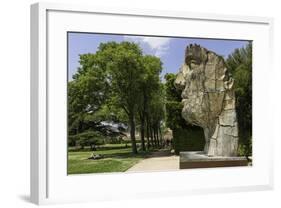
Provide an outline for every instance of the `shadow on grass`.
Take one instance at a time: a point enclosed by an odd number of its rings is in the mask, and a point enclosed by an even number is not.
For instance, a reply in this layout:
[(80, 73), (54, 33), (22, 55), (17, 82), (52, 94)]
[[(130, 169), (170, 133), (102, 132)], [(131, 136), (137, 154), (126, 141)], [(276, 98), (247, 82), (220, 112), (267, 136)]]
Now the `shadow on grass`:
[[(124, 146), (100, 146), (96, 147), (96, 151), (112, 150), (115, 150), (131, 148), (131, 146), (129, 145), (126, 146), (124, 143)], [(85, 152), (94, 151), (89, 147), (87, 147), (83, 149), (79, 148), (70, 148), (69, 147), (68, 152)]]
[(150, 154), (148, 156), (149, 158), (162, 157), (172, 156), (176, 154), (171, 153), (171, 150), (169, 149), (157, 149), (156, 151), (150, 152)]
[(101, 159), (112, 158), (124, 159), (129, 158), (145, 158), (162, 157), (171, 156), (175, 154), (170, 153), (170, 150), (165, 150), (161, 149), (155, 150), (155, 149), (151, 151), (144, 151), (146, 152), (140, 151), (136, 154), (135, 154), (131, 152), (120, 152), (116, 153), (102, 154), (103, 158)]
[(103, 157), (106, 158), (144, 158), (148, 157), (150, 153), (148, 152), (139, 152), (138, 154), (134, 154), (130, 152), (122, 152), (120, 153), (116, 153), (104, 154)]
[(100, 151), (105, 150), (113, 150), (124, 149), (131, 148), (131, 146), (130, 145), (124, 146), (126, 145), (122, 146), (102, 146), (97, 148), (97, 150), (102, 150)]

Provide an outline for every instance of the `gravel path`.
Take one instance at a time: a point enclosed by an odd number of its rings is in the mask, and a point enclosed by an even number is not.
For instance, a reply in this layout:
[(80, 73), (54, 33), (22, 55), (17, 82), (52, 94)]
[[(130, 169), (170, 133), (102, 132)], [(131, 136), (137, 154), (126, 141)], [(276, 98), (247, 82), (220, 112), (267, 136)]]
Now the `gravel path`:
[(172, 155), (168, 152), (160, 151), (159, 152), (155, 152), (153, 153), (147, 158), (141, 161), (132, 167), (127, 170), (129, 172), (135, 172), (154, 171), (160, 171), (175, 170), (179, 170), (179, 156)]

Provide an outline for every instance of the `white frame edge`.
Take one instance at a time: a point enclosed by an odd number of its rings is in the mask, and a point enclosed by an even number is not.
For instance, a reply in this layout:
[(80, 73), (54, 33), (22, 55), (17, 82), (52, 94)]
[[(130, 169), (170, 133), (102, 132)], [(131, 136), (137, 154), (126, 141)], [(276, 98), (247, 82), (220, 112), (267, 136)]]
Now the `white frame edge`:
[[(48, 176), (47, 172), (48, 168), (48, 136), (47, 115), (48, 111), (47, 104), (47, 92), (48, 88), (47, 83), (48, 76), (47, 69), (47, 22), (47, 11), (52, 10), (70, 12), (81, 12), (105, 14), (144, 16), (163, 18), (190, 19), (195, 19), (209, 21), (221, 21), (245, 23), (260, 24), (268, 24), (270, 28), (270, 60), (272, 64), (273, 38), (273, 18), (263, 17), (241, 16), (223, 15), (177, 11), (138, 10), (136, 9), (112, 8), (104, 8), (86, 5), (47, 3), (36, 3), (31, 5), (30, 14), (30, 20), (31, 26), (30, 30), (31, 46), (31, 77), (30, 88), (31, 96), (30, 101), (31, 105), (30, 118), (30, 152), (30, 199), (32, 203), (39, 204), (45, 204), (49, 201), (48, 196)], [(230, 187), (226, 192), (242, 191), (265, 190), (273, 189), (273, 160), (271, 160), (270, 181), (269, 185), (261, 186), (242, 187), (239, 189)], [(215, 192), (222, 192), (220, 189), (201, 191), (195, 190), (187, 194), (191, 194)], [(273, 141), (271, 141), (271, 148), (273, 151)], [(270, 68), (274, 67), (271, 63)], [(270, 157), (272, 159), (273, 152)]]
[(46, 106), (47, 98), (47, 84), (46, 50), (46, 6), (40, 3), (31, 6), (31, 59), (31, 101), (30, 99), (31, 107), (31, 145), (31, 155), (30, 159), (31, 169), (30, 179), (31, 183), (30, 191), (30, 195), (31, 202), (38, 204), (47, 198), (47, 166), (46, 156), (47, 130), (46, 126), (47, 112)]

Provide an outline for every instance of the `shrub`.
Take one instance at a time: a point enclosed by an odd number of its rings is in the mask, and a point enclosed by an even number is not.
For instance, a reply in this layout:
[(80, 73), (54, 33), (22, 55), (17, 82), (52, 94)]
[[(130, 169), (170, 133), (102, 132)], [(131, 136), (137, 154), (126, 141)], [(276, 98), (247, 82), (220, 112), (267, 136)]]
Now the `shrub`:
[(93, 151), (97, 147), (95, 146), (104, 144), (106, 137), (99, 133), (100, 132), (91, 131), (88, 131), (81, 133), (71, 137), (75, 138), (76, 143), (80, 145), (82, 150), (85, 146), (90, 146)]
[(173, 143), (175, 151), (175, 154), (179, 154), (179, 152), (184, 151), (203, 151), (205, 143), (204, 134), (203, 130), (199, 127), (193, 127), (188, 129), (178, 128), (173, 130)]

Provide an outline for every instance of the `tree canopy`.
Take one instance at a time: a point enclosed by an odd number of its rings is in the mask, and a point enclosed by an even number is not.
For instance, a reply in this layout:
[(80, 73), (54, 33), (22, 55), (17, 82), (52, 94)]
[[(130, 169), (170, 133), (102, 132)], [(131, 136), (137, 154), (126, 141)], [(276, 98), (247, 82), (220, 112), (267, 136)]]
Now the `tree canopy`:
[[(102, 122), (121, 122), (129, 127), (133, 153), (137, 153), (136, 139), (135, 135), (136, 127), (136, 122), (140, 122), (141, 130), (142, 150), (145, 150), (144, 131), (146, 125), (150, 132), (149, 136), (152, 140), (157, 139), (158, 132), (160, 128), (160, 122), (163, 118), (163, 109), (164, 103), (160, 97), (162, 90), (161, 86), (160, 75), (162, 68), (162, 64), (159, 58), (149, 55), (143, 55), (141, 49), (137, 44), (129, 42), (122, 42), (120, 43), (112, 42), (101, 43), (96, 53), (80, 55), (80, 66), (72, 81), (68, 83), (69, 127), (70, 134), (78, 134), (89, 129), (97, 131), (101, 131), (99, 127)], [(148, 112), (151, 114), (148, 119)]]
[(252, 147), (252, 43), (249, 43), (245, 48), (236, 49), (233, 53), (229, 55), (226, 61), (227, 66), (233, 76), (235, 81), (234, 85), (236, 98), (236, 108), (238, 121), (239, 131), (239, 137), (242, 151), (241, 154), (246, 155), (251, 155)]

